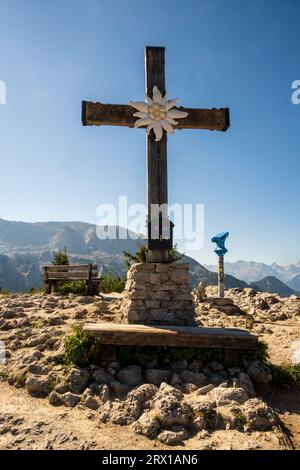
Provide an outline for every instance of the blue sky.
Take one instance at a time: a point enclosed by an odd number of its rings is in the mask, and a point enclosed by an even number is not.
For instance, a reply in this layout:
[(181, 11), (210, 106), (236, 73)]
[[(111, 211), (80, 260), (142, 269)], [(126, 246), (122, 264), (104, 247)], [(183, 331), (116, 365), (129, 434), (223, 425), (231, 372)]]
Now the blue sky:
[(296, 262), (300, 257), (299, 179), (300, 167), (299, 143), (300, 107), (291, 103), (291, 83), (300, 78), (299, 48), (300, 38), (299, 24), (300, 4), (299, 0), (154, 0), (150, 1), (138, 0), (0, 0), (0, 77), (7, 85), (7, 105), (0, 105), (0, 158), (1, 162), (0, 217), (11, 220), (37, 221), (54, 220), (78, 220), (96, 223), (96, 208), (101, 203), (116, 203), (119, 195), (128, 195), (129, 202), (146, 202), (145, 131), (123, 128), (81, 127), (81, 100), (95, 100), (114, 103), (127, 103), (129, 99), (142, 100), (144, 95), (144, 74), (143, 51), (145, 45), (165, 46), (167, 91), (170, 97), (180, 96), (182, 105), (189, 107), (231, 107), (231, 128), (227, 133), (187, 130), (176, 133), (168, 139), (169, 183), (169, 203), (203, 203), (205, 207), (205, 243), (203, 249), (191, 254), (202, 263), (215, 261), (215, 257), (210, 239), (217, 231), (230, 230), (228, 261), (242, 259), (285, 264)]

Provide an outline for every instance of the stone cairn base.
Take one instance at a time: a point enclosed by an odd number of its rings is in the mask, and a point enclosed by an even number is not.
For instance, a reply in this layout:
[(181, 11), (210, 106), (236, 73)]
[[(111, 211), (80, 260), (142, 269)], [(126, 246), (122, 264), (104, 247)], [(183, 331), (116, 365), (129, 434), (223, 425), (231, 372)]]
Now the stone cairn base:
[(121, 310), (123, 323), (158, 325), (189, 326), (196, 326), (194, 318), (195, 313), (194, 298), (191, 292), (189, 281), (188, 264), (184, 263), (179, 264), (155, 263), (136, 263), (129, 268), (127, 278)]

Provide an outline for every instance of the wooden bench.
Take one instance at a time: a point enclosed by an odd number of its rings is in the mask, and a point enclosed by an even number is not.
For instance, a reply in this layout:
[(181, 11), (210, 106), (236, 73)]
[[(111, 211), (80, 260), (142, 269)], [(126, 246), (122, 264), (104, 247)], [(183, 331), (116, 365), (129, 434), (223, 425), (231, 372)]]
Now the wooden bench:
[(106, 360), (115, 360), (116, 350), (116, 346), (146, 346), (169, 347), (187, 347), (224, 349), (225, 356), (224, 360), (227, 367), (233, 365), (237, 362), (240, 350), (255, 350), (258, 345), (258, 337), (245, 330), (230, 328), (212, 328), (192, 327), (170, 326), (154, 326), (131, 324), (95, 323), (88, 323), (83, 326), (85, 331), (97, 337), (106, 346), (105, 351)]
[(88, 264), (86, 265), (51, 265), (43, 267), (43, 278), (46, 285), (46, 293), (49, 294), (53, 291), (51, 290), (57, 291), (58, 286), (60, 282), (66, 281), (70, 281), (81, 280), (85, 282), (87, 295), (94, 295), (99, 294), (100, 284), (100, 279), (98, 276), (98, 269), (97, 265)]

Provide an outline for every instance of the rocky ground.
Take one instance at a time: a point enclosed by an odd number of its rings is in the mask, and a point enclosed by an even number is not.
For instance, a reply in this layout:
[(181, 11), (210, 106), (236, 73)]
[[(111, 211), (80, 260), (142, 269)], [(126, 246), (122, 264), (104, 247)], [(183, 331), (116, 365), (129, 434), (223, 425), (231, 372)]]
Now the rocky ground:
[[(66, 366), (61, 360), (64, 350), (64, 338), (73, 325), (91, 321), (120, 321), (120, 307), (122, 296), (118, 294), (95, 297), (14, 294), (0, 297), (0, 336), (5, 354), (0, 365), (0, 449), (164, 449), (168, 448), (185, 449), (283, 449), (291, 447), (300, 448), (300, 393), (297, 389), (273, 387), (271, 370), (259, 361), (244, 361), (242, 366), (225, 369), (223, 364), (215, 361), (183, 360), (171, 363), (169, 367), (162, 369), (154, 358), (144, 368), (132, 363), (125, 367), (118, 363), (91, 364), (87, 367)], [(300, 321), (300, 297), (281, 298), (272, 294), (257, 293), (251, 289), (229, 289), (225, 295), (234, 302), (215, 302), (211, 299), (216, 295), (214, 288), (207, 288), (207, 298), (197, 300), (197, 321), (199, 325), (240, 327), (250, 329), (269, 345), (270, 362), (278, 364), (287, 361), (299, 362)]]

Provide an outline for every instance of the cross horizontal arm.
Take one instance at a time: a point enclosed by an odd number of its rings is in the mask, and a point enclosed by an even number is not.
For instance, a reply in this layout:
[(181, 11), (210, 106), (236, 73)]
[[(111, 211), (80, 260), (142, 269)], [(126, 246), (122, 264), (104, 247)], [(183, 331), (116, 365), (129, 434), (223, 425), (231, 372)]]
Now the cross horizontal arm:
[[(82, 101), (82, 122), (84, 126), (94, 125), (99, 126), (104, 125), (117, 126), (134, 127), (136, 119), (133, 115), (136, 111), (130, 105), (107, 104)], [(225, 131), (230, 127), (229, 108), (211, 109), (193, 109), (181, 107), (177, 107), (181, 111), (187, 112), (188, 116), (180, 121), (176, 126), (175, 129), (201, 129), (221, 131)]]

